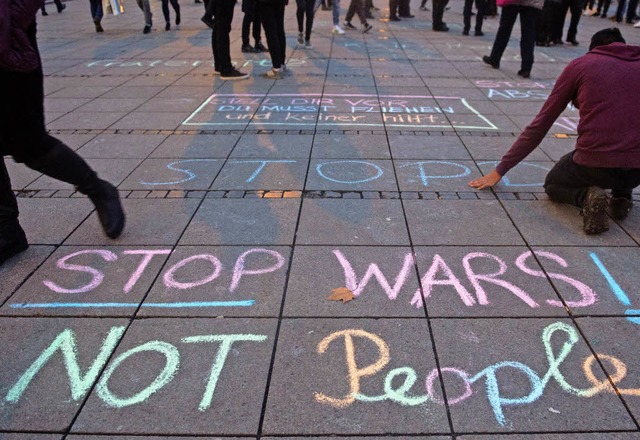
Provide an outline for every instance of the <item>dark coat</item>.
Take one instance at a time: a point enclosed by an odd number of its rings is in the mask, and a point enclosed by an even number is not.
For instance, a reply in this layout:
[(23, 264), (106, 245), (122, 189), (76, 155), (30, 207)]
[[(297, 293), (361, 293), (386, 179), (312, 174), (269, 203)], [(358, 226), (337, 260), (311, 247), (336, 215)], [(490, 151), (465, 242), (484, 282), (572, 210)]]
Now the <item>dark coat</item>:
[(34, 38), (35, 22), (36, 13), (43, 4), (43, 0), (0, 0), (0, 69), (19, 72), (32, 72), (40, 67), (40, 59)]

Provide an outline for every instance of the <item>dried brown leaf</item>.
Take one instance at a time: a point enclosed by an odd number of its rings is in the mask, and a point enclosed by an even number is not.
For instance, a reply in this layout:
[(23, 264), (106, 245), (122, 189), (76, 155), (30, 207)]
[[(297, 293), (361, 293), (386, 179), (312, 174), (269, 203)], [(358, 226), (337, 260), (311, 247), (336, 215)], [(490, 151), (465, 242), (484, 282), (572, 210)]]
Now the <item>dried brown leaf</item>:
[(345, 303), (354, 299), (354, 296), (352, 291), (345, 287), (341, 287), (339, 288), (333, 289), (331, 294), (328, 298), (328, 300), (341, 301)]

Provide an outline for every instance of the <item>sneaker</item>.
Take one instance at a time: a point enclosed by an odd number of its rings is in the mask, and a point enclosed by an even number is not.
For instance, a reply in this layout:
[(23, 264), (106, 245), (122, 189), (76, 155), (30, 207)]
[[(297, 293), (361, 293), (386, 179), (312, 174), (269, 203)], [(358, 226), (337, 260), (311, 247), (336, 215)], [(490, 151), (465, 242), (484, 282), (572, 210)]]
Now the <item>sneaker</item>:
[(484, 33), (481, 31), (476, 30), (474, 33), (474, 36), (484, 36)]
[(268, 52), (268, 49), (259, 41), (255, 43), (254, 48), (256, 51), (257, 52)]
[(530, 78), (530, 71), (525, 70), (521, 70), (517, 72), (517, 75), (521, 77), (526, 79)]
[(635, 28), (640, 28), (640, 21), (636, 23), (632, 26)]
[(363, 26), (363, 33), (366, 33), (370, 31), (373, 27), (373, 26), (368, 23), (365, 23)]
[(389, 19), (390, 22), (398, 22), (402, 20), (397, 16), (393, 15), (394, 16), (390, 16)]
[(178, 13), (176, 14), (175, 23), (176, 25), (180, 25), (181, 21), (181, 17), (180, 13)]
[(57, 7), (57, 12), (60, 13), (66, 8), (66, 4), (62, 4), (62, 3), (58, 6)]
[(250, 74), (241, 72), (234, 68), (233, 68), (227, 73), (221, 73), (219, 77), (223, 80), (239, 80), (246, 79), (250, 76), (248, 75)]
[(346, 32), (338, 25), (335, 25), (332, 31), (335, 34), (342, 35)]
[(171, 29), (171, 25), (170, 22), (166, 22), (165, 27), (165, 31), (169, 31)]
[(449, 30), (448, 26), (445, 24), (443, 24), (439, 26), (432, 27), (432, 30), (436, 32), (448, 32)]
[(606, 213), (608, 202), (608, 198), (605, 192), (601, 187), (591, 186), (587, 190), (583, 207), (582, 206), (581, 214), (583, 217), (583, 229), (586, 234), (591, 235), (599, 234), (608, 230), (609, 229), (608, 218)]
[(344, 26), (345, 29), (350, 30), (356, 30), (357, 28), (348, 21), (345, 21)]
[(621, 197), (611, 197), (609, 204), (609, 208), (611, 216), (616, 220), (621, 220), (625, 219), (628, 215), (633, 206), (633, 202), (627, 198)]
[(304, 48), (307, 49), (312, 49), (313, 47), (313, 46), (309, 40), (306, 40), (304, 43)]
[(303, 45), (305, 41), (304, 38), (304, 34), (301, 32), (298, 33), (297, 41), (298, 45)]
[(499, 62), (495, 62), (488, 56), (484, 56), (483, 55), (482, 60), (484, 63), (489, 65), (495, 69), (498, 69), (499, 67)]
[(255, 48), (248, 44), (244, 45), (242, 45), (241, 50), (241, 52), (246, 53), (256, 53), (258, 52)]
[(100, 19), (96, 19), (95, 21), (94, 19), (95, 28), (97, 33), (101, 33), (105, 31), (101, 25), (101, 21)]
[(151, 26), (147, 25), (146, 24), (143, 30), (143, 34), (147, 34), (151, 32)]
[(266, 72), (265, 75), (267, 78), (277, 80), (282, 78), (283, 69), (281, 68), (275, 69), (277, 68), (272, 68), (272, 69)]
[(10, 258), (26, 250), (29, 246), (24, 231), (15, 220), (15, 226), (7, 228), (0, 234), (0, 266)]

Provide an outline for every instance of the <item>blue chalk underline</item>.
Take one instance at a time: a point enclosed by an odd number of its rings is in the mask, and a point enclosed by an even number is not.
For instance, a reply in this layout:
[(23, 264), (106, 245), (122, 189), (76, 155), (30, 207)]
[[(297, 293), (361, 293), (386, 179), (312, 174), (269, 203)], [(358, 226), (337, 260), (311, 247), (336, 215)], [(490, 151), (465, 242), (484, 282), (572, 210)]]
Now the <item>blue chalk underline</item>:
[(255, 304), (255, 300), (244, 300), (240, 301), (223, 301), (201, 302), (187, 302), (165, 303), (144, 303), (140, 305), (139, 303), (33, 303), (11, 304), (10, 308), (26, 309), (29, 308), (136, 308), (139, 306), (143, 307), (162, 308), (195, 308), (218, 307), (249, 307)]

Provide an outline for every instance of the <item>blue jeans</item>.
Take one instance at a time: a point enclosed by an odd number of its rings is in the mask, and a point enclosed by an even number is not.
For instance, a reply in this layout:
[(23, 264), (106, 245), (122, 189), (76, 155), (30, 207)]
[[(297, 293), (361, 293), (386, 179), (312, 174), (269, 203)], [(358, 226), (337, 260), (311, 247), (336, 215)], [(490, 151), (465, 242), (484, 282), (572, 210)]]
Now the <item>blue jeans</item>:
[(502, 56), (508, 44), (514, 24), (518, 15), (520, 15), (521, 35), (520, 45), (521, 59), (521, 70), (528, 72), (531, 70), (534, 60), (535, 36), (535, 26), (538, 10), (532, 7), (517, 5), (509, 5), (502, 8), (499, 26), (490, 56), (493, 63), (499, 65)]

